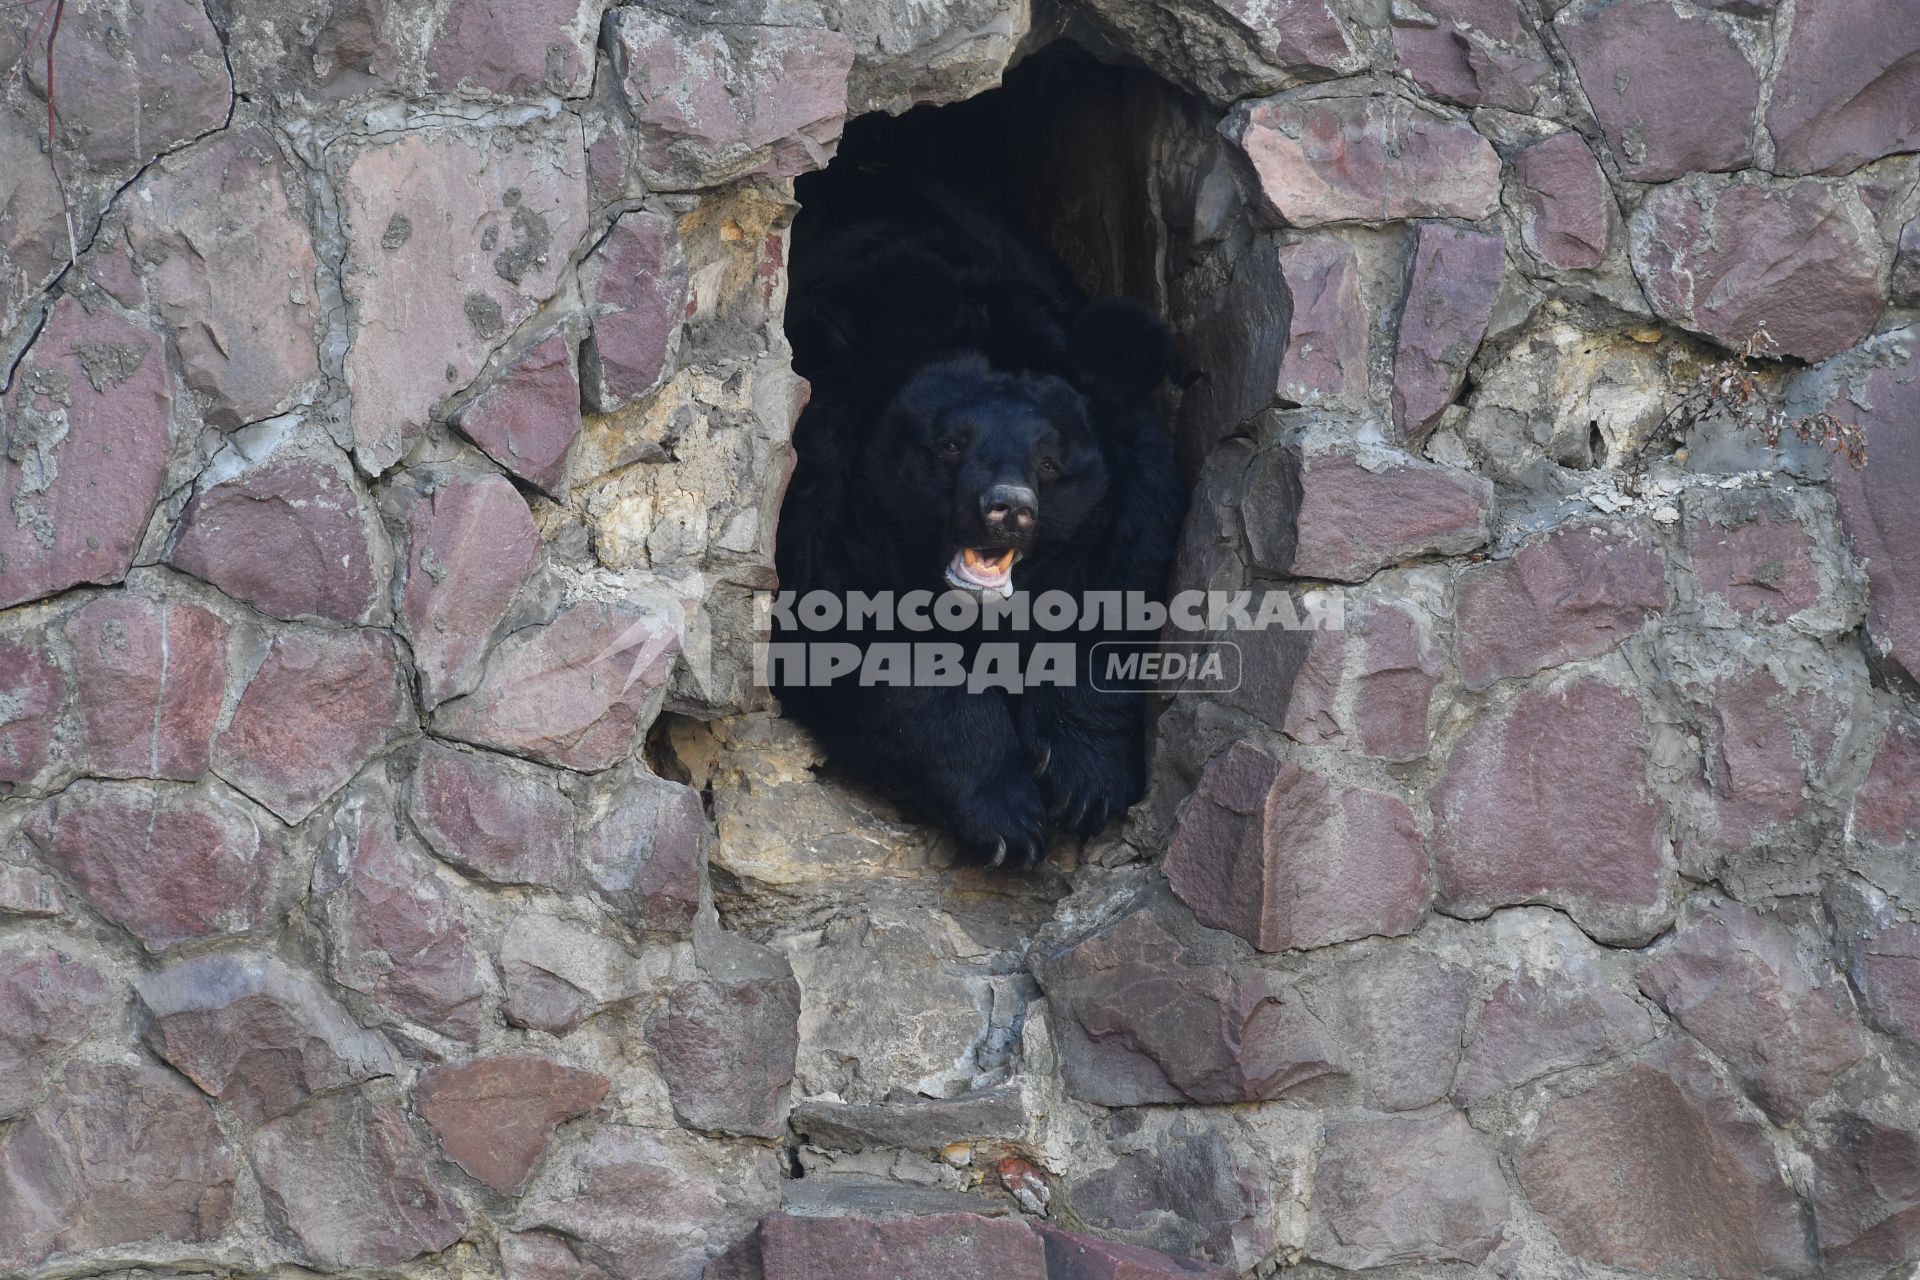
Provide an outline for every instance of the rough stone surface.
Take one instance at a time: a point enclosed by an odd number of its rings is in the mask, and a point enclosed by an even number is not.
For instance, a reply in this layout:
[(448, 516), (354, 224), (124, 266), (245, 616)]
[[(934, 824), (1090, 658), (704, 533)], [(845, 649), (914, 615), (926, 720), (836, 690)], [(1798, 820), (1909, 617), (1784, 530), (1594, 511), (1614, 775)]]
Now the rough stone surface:
[(1068, 1092), (1081, 1100), (1109, 1107), (1187, 1101), (1219, 1103), (1268, 1100), (1301, 1093), (1343, 1074), (1337, 1049), (1289, 982), (1264, 970), (1223, 968), (1197, 957), (1148, 913), (1138, 912), (1045, 961), (1039, 976), (1059, 1013), (1065, 1048), (1063, 1065)]
[(1511, 979), (1493, 990), (1475, 1017), (1453, 1095), (1455, 1102), (1467, 1105), (1556, 1071), (1593, 1064), (1637, 1048), (1652, 1039), (1656, 1030), (1652, 1015), (1632, 997), (1591, 978), (1588, 965), (1573, 969), (1547, 969)]
[(574, 807), (566, 795), (549, 778), (499, 759), (431, 744), (423, 747), (413, 767), (406, 803), (409, 819), (433, 853), (453, 866), (497, 882), (533, 884), (564, 890), (574, 881)]
[(784, 1132), (783, 1092), (792, 1078), (797, 1050), (800, 992), (784, 960), (771, 973), (728, 980), (706, 978), (676, 985), (647, 1034), (673, 1097), (676, 1117), (692, 1128), (772, 1138)]
[(209, 141), (149, 177), (139, 189), (129, 236), (180, 354), (185, 383), (202, 397), (208, 420), (226, 429), (265, 419), (302, 401), (321, 372), (314, 332), (322, 320), (315, 273), (316, 258), (300, 183), (267, 133), (246, 128)]
[(206, 1101), (178, 1076), (159, 1067), (74, 1061), (56, 1078), (47, 1097), (0, 1138), (0, 1216), (11, 1228), (0, 1240), (0, 1265), (25, 1270), (55, 1254), (76, 1254), (144, 1241), (159, 1249), (212, 1242), (228, 1227), (234, 1212), (235, 1157)]
[(1805, 1272), (1810, 1262), (1800, 1208), (1781, 1176), (1763, 1126), (1749, 1116), (1698, 1051), (1668, 1040), (1627, 1070), (1546, 1108), (1533, 1135), (1513, 1159), (1521, 1192), (1569, 1254), (1589, 1262), (1646, 1272), (1664, 1269), (1737, 1278)]
[(1163, 868), (1176, 894), (1207, 924), (1232, 931), (1264, 951), (1317, 947), (1374, 934), (1391, 935), (1412, 931), (1424, 914), (1432, 894), (1431, 875), (1413, 815), (1402, 801), (1384, 793), (1340, 786), (1329, 778), (1276, 759), (1244, 743), (1237, 743), (1208, 767), (1170, 845)]
[(384, 471), (412, 450), (441, 399), (471, 383), (486, 358), (558, 288), (562, 270), (586, 223), (583, 142), (577, 126), (555, 125), (527, 132), (456, 129), (409, 130), (368, 146), (337, 145), (342, 204), (348, 239), (343, 289), (359, 333), (345, 360), (356, 458), (369, 471)]
[(845, 38), (834, 32), (790, 26), (724, 25), (709, 29), (672, 15), (628, 7), (615, 12), (608, 27), (608, 45), (621, 91), (633, 115), (640, 142), (638, 164), (651, 186), (668, 190), (707, 186), (748, 176), (789, 177), (822, 166), (831, 155), (844, 119), (853, 51)]
[(543, 1156), (554, 1128), (562, 1122), (587, 1114), (605, 1097), (609, 1083), (604, 1076), (571, 1068), (538, 1054), (511, 1054), (471, 1059), (436, 1067), (421, 1074), (414, 1090), (415, 1110), (434, 1132), (445, 1155), (480, 1182), (506, 1195), (520, 1192)]
[(1920, 689), (1920, 557), (1920, 512), (1899, 497), (1920, 480), (1920, 439), (1899, 424), (1912, 422), (1920, 407), (1920, 365), (1905, 363), (1874, 370), (1865, 378), (1862, 392), (1833, 404), (1832, 411), (1860, 424), (1872, 461), (1871, 469), (1834, 468), (1832, 484), (1839, 502), (1842, 524), (1854, 555), (1865, 563), (1870, 589), (1866, 627), (1870, 652), (1887, 668), (1907, 681), (1910, 688)]
[(259, 951), (228, 952), (193, 957), (142, 978), (135, 986), (149, 1022), (144, 1037), (158, 1055), (250, 1124), (285, 1115), (313, 1096), (372, 1078), (399, 1073), (400, 1061), (383, 1036), (358, 1026), (318, 979)]
[(72, 651), (89, 766), (93, 773), (112, 778), (143, 777), (191, 781), (205, 773), (226, 686), (228, 624), (198, 605), (155, 601), (130, 595), (100, 597), (68, 615), (62, 626)]
[(1886, 155), (1920, 147), (1920, 124), (1910, 106), (1920, 89), (1920, 37), (1897, 0), (1844, 3), (1814, 0), (1795, 6), (1782, 63), (1771, 92), (1765, 123), (1776, 147), (1775, 171), (1789, 174), (1846, 173)]
[[(1349, 603), (1344, 607), (1342, 629), (1315, 633), (1308, 653), (1290, 687), (1284, 689), (1285, 707), (1278, 715), (1278, 727), (1291, 739), (1307, 745), (1337, 745), (1388, 761), (1403, 762), (1421, 758), (1428, 753), (1434, 696), (1447, 666), (1432, 631), (1432, 618), (1419, 605), (1394, 601)], [(1277, 682), (1249, 672), (1233, 702), (1272, 722), (1271, 704)]]
[(1294, 227), (1432, 217), (1485, 218), (1498, 203), (1500, 163), (1490, 144), (1465, 124), (1397, 97), (1313, 97), (1283, 96), (1237, 107), (1222, 124), (1222, 132), (1244, 152), (1253, 170), (1257, 203), (1266, 216)]
[(521, 360), (498, 381), (455, 415), (454, 424), (506, 470), (551, 496), (564, 500), (568, 486), (570, 451), (580, 429), (581, 386), (574, 365), (573, 349), (564, 332), (557, 332), (531, 348)]
[(1429, 1119), (1395, 1118), (1331, 1123), (1317, 1171), (1306, 1248), (1313, 1258), (1349, 1269), (1408, 1263), (1482, 1262), (1498, 1243), (1510, 1210), (1509, 1195), (1491, 1146), (1457, 1111)]
[(662, 216), (642, 211), (621, 216), (583, 267), (583, 279), (589, 292), (593, 329), (582, 355), (581, 384), (589, 406), (602, 413), (624, 408), (658, 384), (665, 371), (670, 345), (687, 309), (688, 278), (684, 257), (672, 224)]
[(699, 794), (686, 786), (644, 773), (619, 778), (611, 799), (603, 795), (584, 821), (579, 837), (581, 866), (592, 888), (618, 915), (642, 930), (673, 937), (688, 937), (700, 899), (700, 882), (710, 834)]
[(618, 1280), (645, 1280), (650, 1277), (697, 1277), (708, 1260), (747, 1234), (756, 1222), (778, 1206), (778, 1156), (764, 1147), (709, 1143), (677, 1133), (658, 1134), (628, 1125), (604, 1125), (565, 1161), (553, 1160), (528, 1194), (516, 1226), (552, 1228), (594, 1246)]
[(466, 1218), (427, 1163), (426, 1154), (397, 1105), (356, 1093), (331, 1094), (262, 1127), (253, 1140), (250, 1154), (274, 1234), (311, 1262), (324, 1267), (392, 1266), (451, 1245), (464, 1232)]
[(215, 744), (214, 765), (219, 775), (290, 823), (302, 820), (339, 788), (381, 747), (411, 725), (413, 714), (402, 693), (397, 655), (391, 638), (377, 631), (289, 631), (275, 640), (249, 682)]
[(1487, 543), (1493, 504), (1492, 485), (1471, 474), (1384, 449), (1323, 452), (1277, 450), (1264, 455), (1251, 472), (1241, 510), (1255, 565), (1280, 573), (1358, 583), (1390, 565), (1428, 555), (1467, 553)]
[(1096, 1236), (1042, 1225), (1036, 1228), (1046, 1247), (1047, 1274), (1050, 1280), (1225, 1280), (1234, 1273), (1226, 1268), (1103, 1239)]
[(1663, 558), (1643, 533), (1581, 522), (1523, 544), (1507, 560), (1466, 570), (1457, 584), (1458, 654), (1462, 679), (1469, 688), (1483, 688), (1505, 678), (1528, 675), (1578, 659), (1596, 657), (1617, 646), (1667, 605)]
[(1316, 237), (1293, 242), (1280, 251), (1280, 262), (1293, 302), (1291, 328), (1279, 375), (1278, 391), (1283, 400), (1295, 404), (1337, 403), (1365, 400), (1371, 324), (1353, 249), (1333, 237)]
[(375, 578), (378, 556), (370, 535), (370, 507), (343, 457), (292, 456), (289, 450), (195, 493), (167, 556), (169, 563), (270, 615), (285, 619), (322, 619), (346, 623), (365, 621), (381, 601)]
[(28, 1110), (39, 1092), (43, 1076), (85, 1040), (113, 1012), (117, 1003), (107, 975), (81, 955), (24, 940), (0, 949), (0, 1119), (10, 1118)]
[(1909, 1261), (1920, 1246), (1920, 1131), (1885, 1108), (1870, 1103), (1862, 1107), (1851, 1107), (1830, 1116), (1819, 1126), (1812, 1153), (1814, 1223), (1822, 1257), (1838, 1274), (1869, 1274)]
[(1640, 972), (1641, 987), (1692, 1034), (1730, 1066), (1771, 1117), (1790, 1122), (1827, 1091), (1833, 1080), (1867, 1052), (1843, 984), (1830, 978), (1822, 983), (1800, 958), (1794, 934), (1737, 902), (1715, 902), (1692, 914)]
[(60, 727), (62, 705), (68, 697), (68, 683), (43, 638), (27, 634), (18, 639), (0, 640), (0, 691), (4, 691), (5, 720), (0, 722), (0, 797), (11, 793), (18, 785), (34, 785), (51, 766), (58, 768), (55, 746)]
[(605, 769), (630, 755), (637, 733), (650, 721), (679, 640), (661, 619), (631, 607), (590, 603), (570, 607), (551, 622), (512, 633), (496, 647), (474, 692), (441, 705), (433, 716), (432, 730), (445, 736), (522, 755), (545, 764), (588, 771)]
[(1091, 0), (1087, 6), (1103, 29), (1116, 32), (1125, 46), (1136, 48), (1163, 75), (1219, 104), (1229, 104), (1253, 94), (1269, 93), (1305, 79), (1351, 74), (1365, 67), (1365, 57), (1342, 21), (1342, 6), (1323, 0), (1287, 0), (1271, 5), (1254, 0), (1203, 0), (1198, 5), (1162, 0), (1142, 4), (1127, 0)]
[(1619, 215), (1604, 175), (1585, 141), (1575, 132), (1565, 131), (1524, 147), (1511, 158), (1512, 172), (1518, 196), (1522, 243), (1547, 266), (1562, 270), (1591, 269), (1604, 261), (1618, 236)]
[(1699, 518), (1688, 527), (1688, 546), (1696, 594), (1716, 596), (1740, 614), (1757, 620), (1786, 622), (1823, 601), (1816, 545), (1806, 528), (1791, 519), (1758, 506), (1729, 519)]
[(1655, 311), (1665, 319), (1736, 349), (1764, 328), (1776, 352), (1815, 361), (1837, 354), (1867, 336), (1884, 307), (1877, 236), (1865, 211), (1831, 186), (1811, 180), (1790, 181), (1694, 176), (1654, 190), (1642, 202), (1628, 223), (1633, 266)]
[(47, 862), (67, 876), (103, 916), (126, 929), (146, 947), (156, 951), (187, 942), (269, 930), (289, 895), (290, 864), (282, 832), (271, 818), (225, 788), (82, 781), (67, 789), (34, 819), (29, 832)]
[(470, 692), (480, 681), (487, 648), (535, 567), (541, 543), (526, 502), (502, 476), (441, 476), (428, 489), (406, 491), (401, 499), (404, 524), (404, 577), (397, 601), (400, 627), (410, 640), (423, 703), (430, 708), (451, 697)]
[(172, 387), (160, 338), (104, 309), (89, 314), (71, 297), (56, 304), (43, 330), (14, 373), (0, 407), (8, 432), (0, 462), (0, 492), (8, 517), (0, 520), (0, 609), (85, 583), (112, 584), (124, 576), (159, 496), (171, 445)]
[(1539, 92), (1551, 83), (1553, 69), (1515, 0), (1423, 0), (1420, 14), (1409, 8), (1396, 11), (1392, 32), (1394, 56), (1416, 85), (1432, 96), (1472, 107), (1490, 106), (1525, 113), (1533, 108)]
[(478, 0), (454, 0), (441, 19), (426, 60), (429, 84), (437, 88), (462, 88), (509, 95), (545, 91), (568, 97), (581, 97), (591, 88), (597, 8), (580, 0), (540, 0), (536, 3), (497, 6)]
[(1663, 805), (1647, 781), (1647, 738), (1640, 706), (1631, 694), (1585, 677), (1555, 688), (1531, 689), (1478, 723), (1455, 744), (1432, 797), (1433, 829), (1431, 846), (1442, 908), (1476, 916), (1502, 904), (1541, 902), (1565, 909), (1581, 927), (1603, 942), (1643, 941), (1655, 934), (1671, 915), (1674, 870)]
[(1749, 137), (1759, 98), (1759, 78), (1730, 25), (1705, 15), (1685, 12), (1666, 0), (1616, 0), (1569, 6), (1554, 20), (1622, 175), (1639, 182), (1664, 182), (1695, 172), (1729, 171), (1746, 167), (1754, 159)]
[(1416, 232), (1404, 303), (1397, 327), (1392, 379), (1393, 422), (1402, 439), (1417, 442), (1428, 436), (1442, 411), (1459, 396), (1469, 365), (1486, 331), (1505, 266), (1505, 243), (1502, 238), (1435, 223), (1422, 223)]
[(1408, 1111), (1426, 1107), (1446, 1097), (1461, 1057), (1463, 1033), (1473, 986), (1471, 973), (1425, 952), (1404, 947), (1379, 950), (1355, 959), (1308, 987), (1308, 1002), (1327, 1025), (1339, 1027), (1350, 1048), (1356, 1078), (1369, 1105), (1381, 1111)]

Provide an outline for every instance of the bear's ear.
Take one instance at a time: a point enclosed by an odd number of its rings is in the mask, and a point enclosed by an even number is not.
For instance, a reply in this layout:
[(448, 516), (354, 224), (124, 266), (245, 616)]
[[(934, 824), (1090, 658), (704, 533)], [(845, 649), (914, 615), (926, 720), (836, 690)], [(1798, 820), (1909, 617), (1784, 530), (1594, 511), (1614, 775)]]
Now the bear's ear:
[(1097, 397), (1130, 404), (1150, 394), (1171, 371), (1173, 352), (1172, 336), (1166, 326), (1148, 310), (1134, 303), (1117, 299), (1103, 299), (1089, 304), (1073, 321), (1068, 340), (1069, 355), (1085, 391)]

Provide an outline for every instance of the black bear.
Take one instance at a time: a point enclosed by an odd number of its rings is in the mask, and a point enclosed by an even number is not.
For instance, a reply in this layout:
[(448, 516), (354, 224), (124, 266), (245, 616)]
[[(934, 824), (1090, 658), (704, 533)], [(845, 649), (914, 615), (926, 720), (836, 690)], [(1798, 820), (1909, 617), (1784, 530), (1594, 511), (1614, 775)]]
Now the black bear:
[[(971, 592), (986, 600), (1066, 591), (1083, 611), (1101, 592), (1162, 600), (1186, 499), (1153, 395), (1172, 361), (1169, 333), (1148, 311), (1125, 302), (1088, 300), (1056, 257), (977, 206), (926, 184), (872, 175), (839, 184), (830, 200), (808, 201), (796, 222), (786, 329), (812, 395), (795, 429), (796, 466), (779, 520), (776, 561), (782, 592), (866, 593)], [(1010, 855), (1030, 867), (1043, 849), (1050, 814), (1068, 831), (1090, 835), (1144, 794), (1144, 693), (1092, 677), (1098, 642), (1152, 643), (1123, 613), (1094, 608), (1094, 629), (925, 631), (894, 618), (891, 629), (815, 613), (813, 624), (776, 611), (774, 640), (832, 644), (877, 658), (881, 645), (958, 643), (965, 668), (988, 646), (1073, 646), (1066, 678), (1019, 687), (897, 679), (867, 681), (865, 667), (822, 686), (818, 674), (776, 664), (772, 674), (784, 706), (823, 739), (833, 763), (894, 794), (996, 866)]]

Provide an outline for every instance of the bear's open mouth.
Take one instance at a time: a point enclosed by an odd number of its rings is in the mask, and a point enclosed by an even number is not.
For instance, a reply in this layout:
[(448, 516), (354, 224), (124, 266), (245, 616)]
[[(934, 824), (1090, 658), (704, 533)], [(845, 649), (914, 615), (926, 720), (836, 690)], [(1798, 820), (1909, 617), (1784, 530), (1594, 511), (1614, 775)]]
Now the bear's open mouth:
[(1020, 553), (1014, 548), (961, 548), (947, 567), (946, 577), (949, 584), (968, 590), (997, 593), (1004, 597), (1011, 596), (1013, 589), (1011, 578), (1013, 566)]

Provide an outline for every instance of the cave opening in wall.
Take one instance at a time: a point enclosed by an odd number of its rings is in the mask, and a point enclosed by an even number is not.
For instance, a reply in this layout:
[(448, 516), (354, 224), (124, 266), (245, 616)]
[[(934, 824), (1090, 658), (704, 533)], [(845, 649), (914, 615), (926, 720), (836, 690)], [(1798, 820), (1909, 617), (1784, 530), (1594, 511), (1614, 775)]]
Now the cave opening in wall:
[[(1206, 192), (1230, 191), (1209, 110), (1140, 68), (1060, 40), (1017, 63), (998, 87), (966, 102), (850, 121), (832, 163), (797, 180), (785, 330), (814, 395), (794, 435), (797, 464), (777, 534), (782, 588), (839, 596), (838, 606), (776, 626), (777, 666), (771, 673), (785, 708), (821, 736), (838, 772), (895, 774), (908, 807), (991, 860), (1038, 857), (1044, 831), (1092, 835), (1144, 793), (1145, 686), (1101, 687), (1099, 644), (1152, 648), (1158, 626), (1122, 621), (1123, 601), (1164, 597), (1187, 497), (1174, 446), (1193, 353), (1174, 338), (1194, 319), (1180, 307), (1182, 284), (1219, 236), (1195, 233)], [(886, 638), (842, 613), (852, 594), (972, 596), (981, 610), (1006, 600), (1071, 597), (1082, 623), (1051, 643), (1034, 624), (1013, 635), (941, 622), (931, 638), (904, 618)], [(964, 693), (935, 688), (919, 664), (943, 641), (963, 650)], [(826, 645), (862, 654), (855, 690), (821, 688)], [(990, 647), (1016, 654), (1006, 701), (971, 697), (984, 687)], [(1036, 671), (1048, 660), (1066, 665), (1062, 684), (1035, 689)], [(870, 679), (908, 684), (912, 693), (871, 692)], [(874, 666), (881, 648), (900, 649), (899, 666)]]

